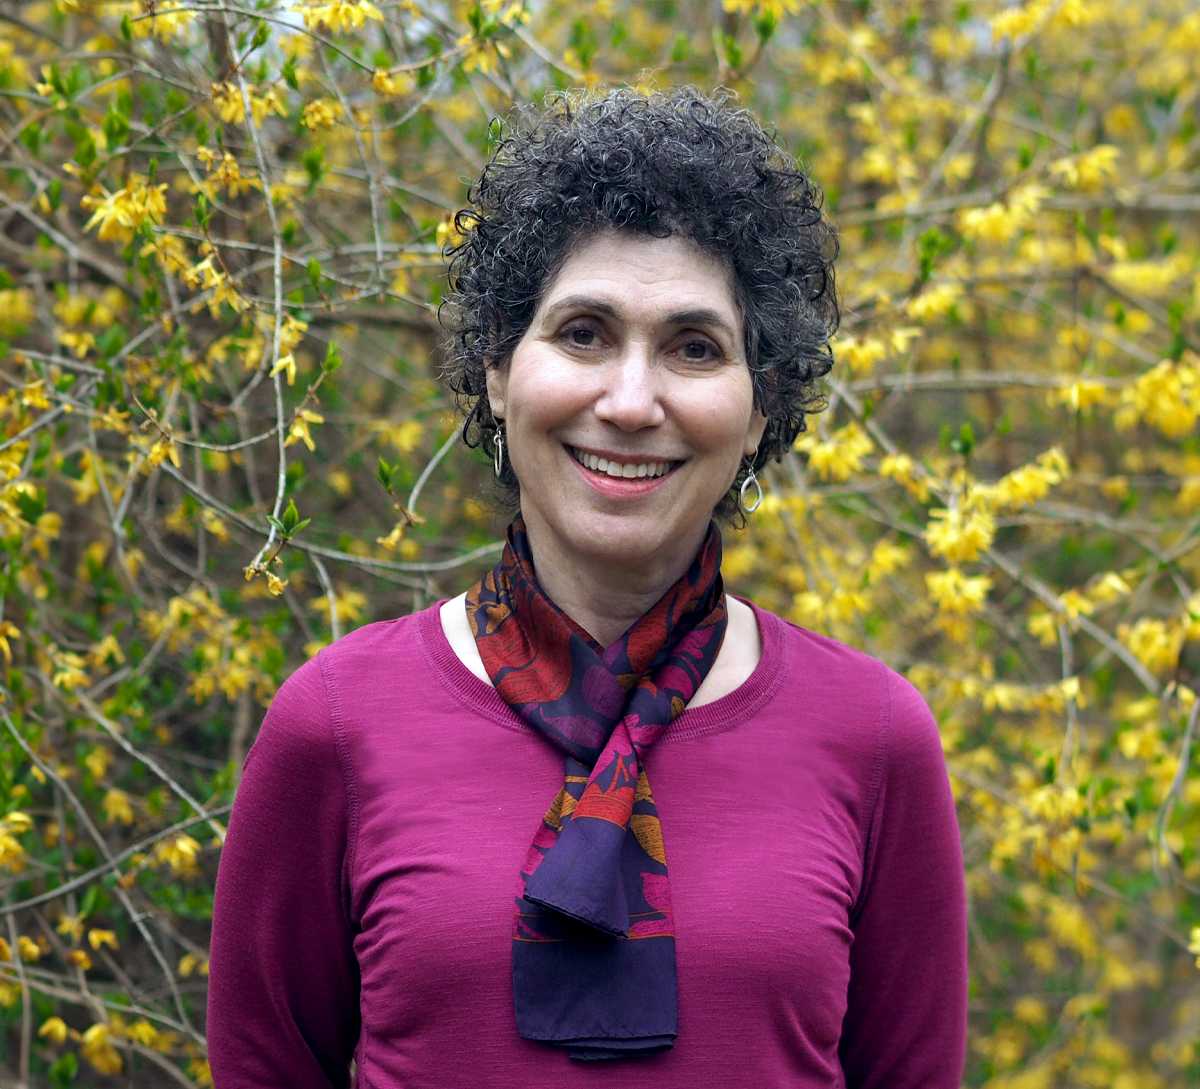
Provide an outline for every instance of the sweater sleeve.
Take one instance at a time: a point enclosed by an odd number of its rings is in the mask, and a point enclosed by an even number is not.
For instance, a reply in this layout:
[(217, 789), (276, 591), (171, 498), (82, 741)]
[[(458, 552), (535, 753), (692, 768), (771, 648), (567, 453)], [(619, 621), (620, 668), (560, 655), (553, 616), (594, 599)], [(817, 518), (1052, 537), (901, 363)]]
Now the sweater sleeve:
[(246, 757), (218, 867), (213, 910), (207, 1014), (208, 1055), (215, 1089), (346, 1089), (350, 1083), (350, 1066), (359, 1033), (359, 978), (348, 911), (347, 857), (352, 843), (350, 810), (319, 660), (307, 661), (280, 686)]
[(847, 1010), (838, 1049), (848, 1089), (959, 1089), (965, 1064), (968, 969), (964, 862), (955, 809), (937, 724), (923, 697), (909, 681), (888, 669), (881, 778), (867, 836), (864, 878), (850, 922), (853, 930)]

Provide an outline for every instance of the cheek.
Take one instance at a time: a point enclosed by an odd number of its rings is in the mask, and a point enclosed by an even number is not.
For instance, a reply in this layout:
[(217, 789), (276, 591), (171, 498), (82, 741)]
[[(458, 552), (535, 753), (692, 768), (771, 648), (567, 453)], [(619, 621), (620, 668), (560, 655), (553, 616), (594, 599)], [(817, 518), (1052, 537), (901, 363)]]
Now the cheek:
[(566, 367), (554, 354), (533, 349), (519, 358), (515, 358), (508, 385), (508, 413), (510, 420), (515, 422), (519, 431), (538, 432), (554, 429), (567, 423), (586, 407), (592, 396), (586, 380), (576, 368)]
[(744, 389), (741, 383), (731, 383), (721, 390), (710, 390), (700, 397), (689, 399), (688, 416), (695, 443), (714, 452), (727, 452), (731, 458), (740, 459), (752, 413), (752, 397), (748, 384)]

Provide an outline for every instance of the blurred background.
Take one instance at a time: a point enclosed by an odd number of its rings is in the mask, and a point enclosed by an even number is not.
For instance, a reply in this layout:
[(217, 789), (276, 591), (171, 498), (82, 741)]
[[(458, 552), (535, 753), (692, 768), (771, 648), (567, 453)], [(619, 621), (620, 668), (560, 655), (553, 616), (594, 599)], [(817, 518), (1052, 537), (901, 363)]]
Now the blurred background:
[(1200, 780), (1196, 765), (1200, 635), (1200, 14), (1190, 0), (855, 0), (356, 1), (0, 2), (0, 1085), (9, 1086), (211, 1086), (203, 1037), (213, 879), (241, 763), (276, 687), (308, 656), (349, 630), (455, 595), (495, 561), (504, 524), (489, 506), (491, 460), (461, 445), (453, 402), (438, 385), (440, 302), (455, 212), (502, 131), (491, 119), (559, 88), (732, 87), (819, 183), (842, 245), (837, 274), (843, 309), (826, 409), (766, 477), (766, 499), (743, 532), (726, 531), (726, 585), (791, 620), (877, 654), (919, 686), (939, 719), (962, 831), (970, 911), (970, 1030), (965, 1085), (990, 1089), (1179, 1089), (1200, 1084)]

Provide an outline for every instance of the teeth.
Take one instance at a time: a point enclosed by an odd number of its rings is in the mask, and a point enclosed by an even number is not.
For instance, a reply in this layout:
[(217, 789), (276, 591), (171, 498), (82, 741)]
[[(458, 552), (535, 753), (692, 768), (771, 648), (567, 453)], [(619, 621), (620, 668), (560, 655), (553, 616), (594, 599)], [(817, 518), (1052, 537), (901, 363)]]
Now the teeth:
[(573, 456), (586, 467), (613, 477), (629, 479), (644, 477), (657, 477), (666, 473), (671, 467), (669, 462), (628, 463), (619, 463), (571, 448), (569, 448)]

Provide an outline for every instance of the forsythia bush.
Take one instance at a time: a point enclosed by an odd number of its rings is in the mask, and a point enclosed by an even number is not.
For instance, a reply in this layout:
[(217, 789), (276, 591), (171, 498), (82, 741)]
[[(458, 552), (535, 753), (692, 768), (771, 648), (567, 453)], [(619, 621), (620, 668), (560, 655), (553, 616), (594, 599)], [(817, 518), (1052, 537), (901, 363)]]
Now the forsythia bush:
[(492, 117), (557, 87), (689, 83), (732, 86), (813, 172), (842, 237), (838, 276), (845, 312), (825, 411), (768, 476), (767, 498), (744, 534), (726, 533), (726, 583), (795, 621), (862, 647), (907, 673), (940, 720), (964, 841), (970, 903), (971, 1013), (967, 1084), (988, 1089), (1179, 1089), (1200, 1082), (1200, 700), (1200, 14), (1191, 0), (590, 0), (374, 0), (46, 0), (0, 6), (0, 1001), (0, 1081), (7, 1085), (211, 1085), (202, 1030), (213, 881), (239, 766), (275, 688), (305, 657), (349, 629), (454, 595), (495, 558), (501, 528), (481, 498), (491, 469), (459, 445), (453, 408), (436, 383), (437, 311), (454, 213), (498, 136)]

